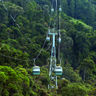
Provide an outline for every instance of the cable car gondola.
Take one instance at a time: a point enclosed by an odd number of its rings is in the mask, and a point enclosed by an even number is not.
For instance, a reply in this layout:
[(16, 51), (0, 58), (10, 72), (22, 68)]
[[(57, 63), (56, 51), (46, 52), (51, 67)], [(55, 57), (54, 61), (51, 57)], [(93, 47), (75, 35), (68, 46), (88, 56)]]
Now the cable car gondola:
[(61, 38), (59, 36), (58, 40), (60, 44), (61, 42)]
[(55, 70), (53, 71), (55, 71), (55, 75), (62, 75), (63, 71), (61, 66), (56, 66)]
[(50, 41), (50, 37), (48, 35), (46, 38), (47, 41)]
[(62, 10), (61, 6), (59, 9), (60, 13)]
[(40, 67), (38, 66), (34, 66), (32, 71), (33, 75), (40, 75)]
[(52, 7), (51, 12), (54, 12), (54, 9)]

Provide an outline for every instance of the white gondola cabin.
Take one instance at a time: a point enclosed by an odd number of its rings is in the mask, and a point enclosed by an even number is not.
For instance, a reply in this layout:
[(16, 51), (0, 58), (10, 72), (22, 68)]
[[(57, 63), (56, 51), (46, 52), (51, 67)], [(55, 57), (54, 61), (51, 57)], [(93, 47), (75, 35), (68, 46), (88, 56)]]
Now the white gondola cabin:
[(54, 9), (52, 7), (51, 12), (54, 12)]
[(40, 75), (40, 67), (38, 66), (34, 66), (32, 71), (33, 75)]
[(55, 70), (53, 71), (55, 71), (55, 75), (62, 75), (63, 71), (62, 67), (60, 66), (56, 66)]
[(60, 13), (62, 10), (61, 6), (59, 9)]
[(50, 41), (50, 37), (48, 35), (46, 38), (47, 41)]
[(60, 44), (61, 42), (61, 38), (59, 36), (58, 40)]

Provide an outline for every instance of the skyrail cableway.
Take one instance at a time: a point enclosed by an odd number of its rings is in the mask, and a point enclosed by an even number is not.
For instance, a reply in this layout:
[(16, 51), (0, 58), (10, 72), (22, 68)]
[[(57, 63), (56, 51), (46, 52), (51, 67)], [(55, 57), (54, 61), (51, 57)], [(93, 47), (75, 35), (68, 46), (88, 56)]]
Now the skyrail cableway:
[[(60, 15), (62, 10), (61, 7), (61, 0), (51, 0), (51, 8), (49, 12), (50, 12), (50, 22), (47, 35), (46, 40), (47, 41), (52, 42), (51, 51), (49, 70), (50, 83), (48, 85), (48, 89), (58, 88), (57, 81), (57, 77), (58, 75), (62, 75), (62, 71), (63, 71), (61, 66), (60, 51), (61, 36), (60, 31)], [(33, 71), (33, 75), (40, 75), (40, 67), (35, 65), (35, 63), (34, 64)], [(58, 51), (58, 55), (57, 57), (56, 50), (56, 40), (58, 43), (58, 49), (57, 47)], [(57, 65), (57, 60), (59, 64), (59, 66), (57, 66)], [(58, 56), (58, 60), (57, 58)], [(33, 61), (35, 62), (35, 60)], [(59, 39), (56, 39), (57, 38)]]

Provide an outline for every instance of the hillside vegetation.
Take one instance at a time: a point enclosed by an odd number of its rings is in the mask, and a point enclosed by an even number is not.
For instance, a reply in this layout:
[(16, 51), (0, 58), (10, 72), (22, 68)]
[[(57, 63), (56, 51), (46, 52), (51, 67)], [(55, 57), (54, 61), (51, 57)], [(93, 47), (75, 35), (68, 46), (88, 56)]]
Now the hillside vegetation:
[[(48, 6), (50, 6), (50, 1), (52, 0), (4, 0), (4, 2), (0, 2), (0, 96), (96, 96), (96, 30), (96, 26), (95, 22), (96, 18), (96, 1), (94, 0), (62, 0), (62, 11), (60, 19), (61, 23), (60, 25), (62, 38), (61, 47), (61, 54), (63, 71), (63, 75), (60, 77), (58, 77), (58, 89), (56, 89), (48, 90), (49, 79), (48, 72), (49, 66), (50, 50), (49, 46), (50, 44), (48, 41), (45, 45), (45, 47), (42, 49), (46, 36), (46, 34), (48, 30), (48, 26), (50, 19), (48, 10)], [(43, 50), (42, 51), (40, 55), (36, 61), (36, 65), (39, 65), (41, 68), (41, 72), (40, 76), (33, 76), (32, 73), (32, 68), (34, 64), (34, 59), (39, 53), (41, 49)]]

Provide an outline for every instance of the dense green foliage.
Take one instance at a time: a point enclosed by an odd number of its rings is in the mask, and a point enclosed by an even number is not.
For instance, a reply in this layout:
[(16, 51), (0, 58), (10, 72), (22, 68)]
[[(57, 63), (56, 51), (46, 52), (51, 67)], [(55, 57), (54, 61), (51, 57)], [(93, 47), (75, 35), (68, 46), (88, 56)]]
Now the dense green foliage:
[[(47, 88), (49, 81), (48, 72), (49, 60), (50, 52), (51, 51), (47, 50), (50, 44), (48, 42), (46, 43), (44, 48), (43, 49), (42, 48), (43, 44), (46, 37), (46, 34), (48, 30), (48, 26), (49, 22), (52, 18), (49, 21), (49, 14), (48, 5), (50, 6), (50, 0), (5, 0), (5, 2), (0, 2), (0, 96), (96, 96), (96, 40), (96, 21), (95, 23), (96, 17), (96, 11), (95, 13), (96, 5), (96, 1), (94, 0), (62, 0), (62, 5), (63, 11), (61, 14), (60, 21), (62, 38), (61, 47), (61, 53), (63, 72), (63, 76), (59, 77), (58, 84), (58, 89), (56, 89), (48, 90)], [(42, 49), (41, 55), (40, 55), (36, 61), (36, 65), (39, 65), (41, 68), (41, 72), (40, 76), (32, 76), (33, 59), (36, 58), (37, 54), (39, 53), (41, 49)], [(5, 8), (6, 6), (7, 10)]]
[(96, 10), (95, 12), (96, 8), (96, 1), (94, 0), (62, 0), (63, 11), (68, 15), (73, 17), (77, 19), (79, 19), (87, 23), (87, 24), (93, 26), (96, 30), (96, 21), (95, 23), (96, 19), (95, 17), (96, 15)]

